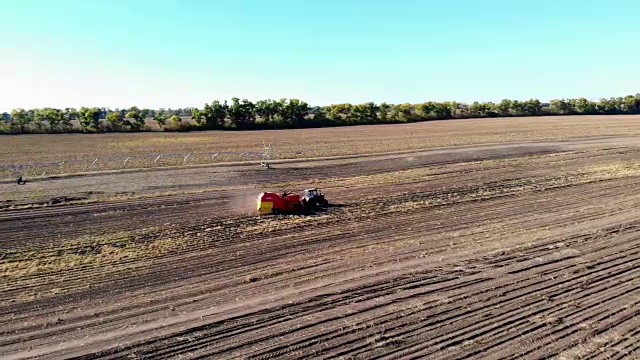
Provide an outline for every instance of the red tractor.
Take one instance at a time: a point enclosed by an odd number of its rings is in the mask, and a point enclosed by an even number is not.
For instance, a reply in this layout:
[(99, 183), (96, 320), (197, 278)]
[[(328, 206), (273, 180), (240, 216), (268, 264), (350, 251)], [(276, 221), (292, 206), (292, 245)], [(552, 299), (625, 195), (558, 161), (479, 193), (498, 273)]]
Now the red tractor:
[(298, 212), (306, 208), (318, 206), (325, 206), (329, 204), (324, 197), (316, 188), (305, 190), (305, 194), (304, 198), (297, 194), (291, 193), (286, 191), (281, 194), (270, 192), (264, 192), (259, 195), (257, 199), (257, 212), (269, 214), (291, 213)]

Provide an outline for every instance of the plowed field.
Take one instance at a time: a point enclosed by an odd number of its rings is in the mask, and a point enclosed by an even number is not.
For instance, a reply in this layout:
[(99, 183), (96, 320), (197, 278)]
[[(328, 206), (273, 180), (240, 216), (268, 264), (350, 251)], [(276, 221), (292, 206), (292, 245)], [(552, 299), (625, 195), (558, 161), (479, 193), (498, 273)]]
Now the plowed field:
[[(72, 196), (101, 189), (81, 203), (0, 211), (0, 358), (82, 358), (357, 359), (640, 359), (640, 138), (634, 134), (611, 136), (604, 130), (599, 136), (523, 143), (510, 142), (429, 149), (328, 160), (282, 163), (267, 171), (255, 166), (207, 167), (90, 175), (65, 179), (42, 180), (24, 185), (0, 184), (0, 194), (25, 206), (47, 197)], [(253, 211), (255, 195), (263, 190), (299, 190), (318, 185), (333, 205), (308, 215), (257, 216)]]

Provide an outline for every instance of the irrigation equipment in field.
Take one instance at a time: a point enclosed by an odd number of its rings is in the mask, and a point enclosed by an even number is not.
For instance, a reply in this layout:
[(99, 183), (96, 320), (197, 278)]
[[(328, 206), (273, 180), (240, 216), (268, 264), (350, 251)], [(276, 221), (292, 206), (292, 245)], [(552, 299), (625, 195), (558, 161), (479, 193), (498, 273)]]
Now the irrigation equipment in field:
[(271, 167), (270, 162), (272, 154), (271, 151), (271, 144), (270, 142), (267, 146), (265, 141), (263, 141), (264, 151), (262, 155), (261, 167), (268, 169)]
[(23, 173), (24, 171), (23, 166), (17, 166), (11, 169), (11, 176), (16, 179), (16, 183), (19, 185), (23, 185), (26, 184)]
[[(31, 177), (41, 177), (84, 173), (102, 171), (116, 171), (126, 169), (135, 169), (169, 167), (176, 167), (190, 165), (202, 165), (249, 160), (260, 161), (260, 166), (269, 168), (273, 153), (271, 146), (264, 143), (264, 152), (254, 151), (222, 151), (200, 152), (164, 154), (128, 155), (111, 157), (63, 160), (55, 162), (48, 162), (25, 164), (0, 164), (0, 179), (23, 179)], [(278, 153), (279, 157), (299, 156), (303, 153), (297, 152), (292, 154)]]

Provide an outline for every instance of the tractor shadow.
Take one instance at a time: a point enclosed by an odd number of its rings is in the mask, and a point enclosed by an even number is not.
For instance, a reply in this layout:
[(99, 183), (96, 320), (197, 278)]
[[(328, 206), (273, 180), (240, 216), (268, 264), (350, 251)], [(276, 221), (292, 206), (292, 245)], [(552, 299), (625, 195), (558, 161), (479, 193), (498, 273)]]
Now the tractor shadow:
[(331, 213), (332, 212), (344, 208), (346, 208), (350, 205), (344, 204), (333, 204), (329, 204), (321, 207), (313, 207), (300, 210), (291, 215), (304, 216), (318, 216)]

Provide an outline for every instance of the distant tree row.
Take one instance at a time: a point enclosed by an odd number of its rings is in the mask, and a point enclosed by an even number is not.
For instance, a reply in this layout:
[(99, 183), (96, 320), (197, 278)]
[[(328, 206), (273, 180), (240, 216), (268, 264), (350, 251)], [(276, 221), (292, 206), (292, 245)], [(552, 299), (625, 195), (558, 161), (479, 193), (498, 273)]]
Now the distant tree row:
[[(19, 108), (7, 113), (0, 114), (0, 120), (4, 120), (4, 123), (0, 122), (0, 133), (51, 133), (70, 132), (76, 130), (87, 132), (134, 131), (146, 131), (146, 120), (151, 117), (159, 124), (165, 125), (169, 121), (179, 124), (185, 116), (189, 117), (195, 109), (187, 108), (174, 110), (170, 109), (140, 109), (134, 106), (128, 109), (112, 109), (94, 107), (90, 108), (84, 107), (79, 109), (71, 108), (59, 109), (51, 108), (31, 109), (27, 110)], [(77, 126), (73, 127), (76, 121)]]
[(277, 129), (368, 124), (378, 124), (461, 118), (557, 115), (640, 114), (640, 94), (615, 98), (604, 98), (594, 102), (584, 98), (574, 99), (555, 99), (546, 105), (535, 99), (523, 101), (505, 99), (498, 103), (488, 102), (459, 103), (455, 101), (393, 104), (384, 103), (378, 104), (371, 102), (360, 104), (335, 104), (327, 106), (312, 106), (299, 99), (262, 100), (255, 102), (233, 98), (230, 103), (217, 101), (205, 104), (203, 108), (165, 109), (140, 109), (134, 106), (128, 109), (88, 108), (84, 107), (79, 109), (69, 108), (61, 109), (47, 108), (26, 110), (15, 109), (9, 113), (0, 114), (0, 133), (36, 133), (81, 131), (86, 132), (135, 131), (152, 130), (147, 124), (148, 119), (156, 123), (158, 129), (168, 130), (253, 129)]

